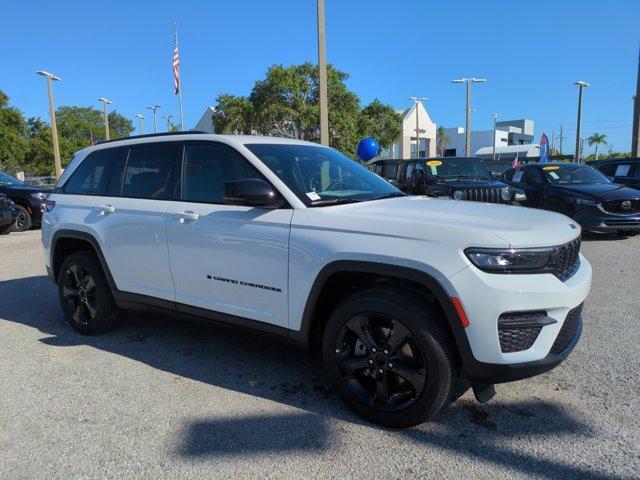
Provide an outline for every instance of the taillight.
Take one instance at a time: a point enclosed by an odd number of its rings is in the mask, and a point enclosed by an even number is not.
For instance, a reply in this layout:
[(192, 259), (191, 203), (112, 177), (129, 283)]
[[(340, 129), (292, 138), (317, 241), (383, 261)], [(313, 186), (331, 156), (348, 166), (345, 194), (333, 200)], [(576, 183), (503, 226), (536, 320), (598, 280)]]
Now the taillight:
[(57, 203), (53, 200), (51, 200), (47, 199), (45, 203), (45, 208), (46, 212), (51, 212), (54, 208), (56, 204)]

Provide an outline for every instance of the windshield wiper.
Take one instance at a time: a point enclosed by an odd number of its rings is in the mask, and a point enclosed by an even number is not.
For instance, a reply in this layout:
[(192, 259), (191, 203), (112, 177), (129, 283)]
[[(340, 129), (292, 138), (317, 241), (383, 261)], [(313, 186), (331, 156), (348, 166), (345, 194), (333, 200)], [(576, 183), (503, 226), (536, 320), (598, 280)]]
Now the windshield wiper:
[(377, 200), (391, 198), (408, 196), (405, 193), (401, 192), (391, 192), (389, 193), (384, 194), (374, 197), (372, 197), (371, 200)]
[(362, 202), (363, 200), (359, 199), (349, 198), (333, 198), (331, 199), (324, 199), (312, 201), (311, 204), (312, 207), (318, 206), (331, 205), (343, 204), (354, 203)]

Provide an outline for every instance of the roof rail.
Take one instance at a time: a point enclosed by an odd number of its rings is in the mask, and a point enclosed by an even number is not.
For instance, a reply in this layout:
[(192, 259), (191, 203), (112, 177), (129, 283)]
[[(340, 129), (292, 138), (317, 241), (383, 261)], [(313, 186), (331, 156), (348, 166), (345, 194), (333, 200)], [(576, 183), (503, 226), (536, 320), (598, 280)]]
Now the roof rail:
[(165, 132), (158, 133), (135, 135), (127, 137), (123, 137), (115, 139), (105, 140), (99, 141), (94, 144), (96, 145), (108, 143), (119, 141), (136, 139), (143, 138), (149, 138), (167, 136), (173, 136), (195, 134), (207, 134), (210, 132), (195, 130), (189, 131)]

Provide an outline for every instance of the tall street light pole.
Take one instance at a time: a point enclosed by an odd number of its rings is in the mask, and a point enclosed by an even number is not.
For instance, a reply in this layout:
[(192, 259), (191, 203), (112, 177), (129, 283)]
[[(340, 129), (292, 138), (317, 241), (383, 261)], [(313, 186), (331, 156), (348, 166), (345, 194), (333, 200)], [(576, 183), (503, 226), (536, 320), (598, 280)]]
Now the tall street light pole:
[(317, 0), (317, 23), (318, 45), (319, 84), (319, 100), (320, 122), (320, 143), (325, 146), (329, 146), (328, 108), (327, 78), (326, 61), (326, 47), (325, 24), (325, 17), (324, 0)]
[[(420, 143), (419, 136), (420, 132), (419, 125), (419, 103), (424, 100), (427, 100), (427, 97), (410, 97), (410, 99), (414, 101), (415, 105), (416, 123), (416, 129), (415, 127), (416, 135), (416, 158), (419, 158)], [(425, 154), (426, 156), (426, 151)]]
[(57, 128), (54, 103), (52, 88), (52, 82), (62, 80), (54, 74), (44, 71), (36, 71), (37, 74), (46, 78), (47, 82), (48, 97), (51, 121), (52, 138), (54, 158), (55, 175), (58, 179), (62, 172), (59, 147)]
[(141, 114), (137, 114), (136, 116), (138, 119), (138, 125), (139, 135), (141, 135), (144, 133), (143, 130), (143, 120), (146, 118)]
[(153, 111), (153, 121), (154, 133), (157, 133), (157, 115), (156, 113), (157, 109), (161, 108), (163, 106), (159, 104), (155, 104), (153, 105), (147, 106), (147, 109), (149, 109)]
[(472, 113), (471, 104), (471, 83), (485, 83), (487, 79), (470, 77), (471, 78), (453, 79), (452, 83), (466, 83), (466, 109), (465, 146), (465, 156), (471, 156), (471, 111)]
[(581, 138), (581, 119), (582, 105), (583, 89), (590, 86), (590, 84), (586, 82), (582, 81), (577, 81), (573, 83), (579, 87), (578, 104), (577, 119), (576, 142), (574, 159), (577, 164), (581, 162), (582, 147)]
[(98, 99), (103, 105), (104, 113), (105, 135), (105, 140), (110, 140), (109, 126), (108, 119), (108, 105), (112, 104), (112, 101), (109, 100), (103, 97), (98, 98)]
[(497, 112), (493, 113), (493, 140), (492, 159), (495, 164), (496, 156), (496, 150), (495, 152), (496, 146), (496, 129), (497, 119), (501, 114)]
[[(632, 138), (632, 142), (631, 157), (640, 157), (640, 56), (639, 58), (638, 65), (637, 84), (636, 93), (634, 97), (633, 125)], [(637, 171), (636, 174), (637, 177)]]
[(171, 119), (175, 116), (171, 114), (169, 114), (167, 115), (162, 116), (162, 118), (166, 119), (167, 123), (167, 132), (169, 132), (171, 128)]

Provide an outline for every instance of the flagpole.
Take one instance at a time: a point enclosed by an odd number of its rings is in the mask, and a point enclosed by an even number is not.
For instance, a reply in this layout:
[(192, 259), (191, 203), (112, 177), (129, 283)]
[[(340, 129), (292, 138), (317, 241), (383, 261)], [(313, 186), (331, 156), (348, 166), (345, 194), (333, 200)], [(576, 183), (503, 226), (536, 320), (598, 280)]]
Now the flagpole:
[[(179, 103), (179, 107), (181, 131), (184, 131), (184, 119), (183, 112), (182, 89), (182, 78), (180, 74), (179, 83), (178, 93)], [(174, 32), (176, 48), (178, 46), (178, 42), (177, 25), (178, 24), (174, 23)]]

